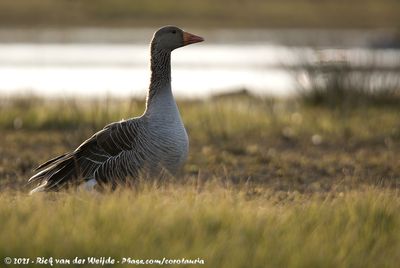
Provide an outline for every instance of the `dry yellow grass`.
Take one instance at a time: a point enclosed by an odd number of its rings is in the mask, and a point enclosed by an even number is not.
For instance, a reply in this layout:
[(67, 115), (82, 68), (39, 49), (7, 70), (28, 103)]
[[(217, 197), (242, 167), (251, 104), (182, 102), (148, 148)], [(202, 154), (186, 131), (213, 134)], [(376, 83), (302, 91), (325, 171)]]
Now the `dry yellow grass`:
[(1, 257), (24, 257), (36, 262), (37, 256), (70, 259), (96, 256), (110, 257), (123, 263), (123, 258), (142, 259), (203, 259), (206, 267), (396, 267), (400, 259), (400, 246), (399, 217), (400, 202), (398, 193), (389, 190), (369, 189), (336, 195), (306, 197), (292, 192), (285, 198), (265, 189), (259, 190), (243, 187), (239, 190), (214, 183), (207, 183), (201, 190), (194, 184), (180, 185), (172, 184), (155, 187), (147, 185), (136, 191), (124, 191), (102, 195), (95, 195), (84, 193), (63, 193), (51, 195), (29, 197), (24, 195), (8, 193), (1, 193), (0, 217), (0, 241)]
[[(174, 180), (155, 183), (141, 182), (133, 189), (121, 189), (116, 192), (101, 194), (91, 194), (73, 191), (33, 196), (27, 196), (26, 180), (32, 173), (32, 168), (49, 158), (74, 148), (89, 135), (109, 122), (140, 114), (143, 108), (141, 102), (116, 100), (83, 102), (74, 100), (50, 102), (39, 99), (1, 99), (0, 112), (0, 261), (7, 256), (12, 258), (25, 257), (36, 263), (36, 257), (68, 258), (109, 257), (122, 262), (122, 258), (143, 259), (201, 259), (205, 261), (204, 267), (396, 267), (400, 260), (400, 198), (399, 191), (400, 116), (397, 107), (358, 107), (345, 110), (334, 110), (321, 107), (306, 107), (294, 101), (285, 101), (240, 97), (205, 101), (183, 101), (179, 103), (191, 141), (190, 157), (183, 174)], [(179, 267), (194, 267), (186, 264)]]

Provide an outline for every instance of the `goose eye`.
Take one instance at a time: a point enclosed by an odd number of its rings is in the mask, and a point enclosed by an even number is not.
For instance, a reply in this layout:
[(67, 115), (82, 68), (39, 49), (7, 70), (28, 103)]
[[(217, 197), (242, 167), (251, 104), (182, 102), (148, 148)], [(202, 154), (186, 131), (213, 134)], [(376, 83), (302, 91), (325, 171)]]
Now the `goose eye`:
[(176, 34), (176, 30), (172, 30), (172, 33), (175, 34)]

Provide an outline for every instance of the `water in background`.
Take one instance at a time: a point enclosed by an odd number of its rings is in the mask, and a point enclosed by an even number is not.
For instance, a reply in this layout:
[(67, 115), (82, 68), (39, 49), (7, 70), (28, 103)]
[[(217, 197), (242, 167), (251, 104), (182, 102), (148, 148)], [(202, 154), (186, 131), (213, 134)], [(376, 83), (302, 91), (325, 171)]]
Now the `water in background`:
[[(330, 32), (304, 31), (277, 31), (245, 30), (239, 31), (220, 30), (216, 31), (192, 31), (205, 37), (206, 42), (178, 49), (172, 53), (172, 80), (174, 95), (182, 97), (201, 97), (232, 90), (245, 88), (257, 94), (280, 95), (290, 95), (297, 89), (292, 70), (301, 67), (306, 62), (345, 59), (355, 65), (364, 66), (376, 61), (384, 69), (398, 68), (400, 50), (393, 48), (376, 48), (377, 40), (386, 40), (387, 33), (339, 31)], [(0, 31), (0, 94), (5, 95), (23, 94), (27, 92), (37, 95), (64, 97), (73, 96), (144, 96), (149, 82), (149, 54), (148, 43), (152, 34), (152, 29), (124, 30), (94, 29), (80, 29), (67, 31), (45, 30), (37, 32), (30, 30)]]

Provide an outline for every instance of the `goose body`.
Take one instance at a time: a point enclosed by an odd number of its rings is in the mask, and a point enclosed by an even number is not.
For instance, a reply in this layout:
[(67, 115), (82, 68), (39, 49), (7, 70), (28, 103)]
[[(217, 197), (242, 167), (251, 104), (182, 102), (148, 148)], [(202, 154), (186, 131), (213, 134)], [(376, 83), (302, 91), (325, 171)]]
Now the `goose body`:
[(97, 184), (110, 184), (114, 186), (120, 183), (125, 183), (128, 177), (134, 179), (141, 175), (156, 176), (163, 172), (167, 172), (173, 175), (177, 173), (186, 160), (188, 153), (189, 140), (171, 89), (171, 69), (170, 62), (171, 52), (175, 49), (190, 44), (203, 41), (202, 38), (186, 32), (174, 26), (167, 26), (160, 29), (154, 34), (151, 44), (151, 77), (149, 89), (146, 101), (146, 109), (142, 116), (110, 124), (82, 143), (76, 150), (57, 157), (41, 165), (37, 168), (39, 172), (30, 178), (28, 182), (39, 183), (30, 193), (42, 191), (57, 191), (71, 184), (85, 184), (87, 188), (91, 188)]

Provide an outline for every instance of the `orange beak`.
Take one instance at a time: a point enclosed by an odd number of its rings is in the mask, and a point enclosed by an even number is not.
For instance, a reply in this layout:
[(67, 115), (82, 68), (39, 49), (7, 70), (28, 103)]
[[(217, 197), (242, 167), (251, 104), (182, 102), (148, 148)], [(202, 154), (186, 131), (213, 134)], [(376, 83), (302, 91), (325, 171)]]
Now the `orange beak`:
[(183, 40), (184, 46), (191, 44), (201, 42), (205, 40), (202, 37), (183, 31)]

